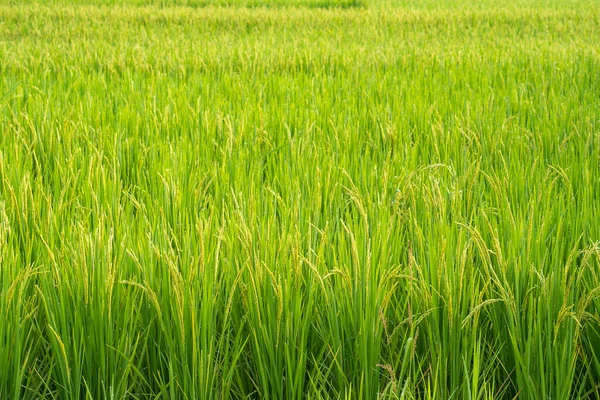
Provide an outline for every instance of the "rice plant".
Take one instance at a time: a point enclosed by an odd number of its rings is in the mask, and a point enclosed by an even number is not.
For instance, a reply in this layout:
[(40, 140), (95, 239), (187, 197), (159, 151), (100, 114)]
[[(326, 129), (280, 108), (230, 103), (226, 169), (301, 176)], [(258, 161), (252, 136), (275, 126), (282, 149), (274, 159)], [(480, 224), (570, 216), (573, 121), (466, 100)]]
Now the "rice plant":
[(15, 3), (0, 1), (0, 399), (592, 399), (600, 397), (600, 50), (600, 6), (593, 1), (542, 0), (417, 2), (396, 0), (338, 1), (221, 0), (198, 2), (40, 0)]

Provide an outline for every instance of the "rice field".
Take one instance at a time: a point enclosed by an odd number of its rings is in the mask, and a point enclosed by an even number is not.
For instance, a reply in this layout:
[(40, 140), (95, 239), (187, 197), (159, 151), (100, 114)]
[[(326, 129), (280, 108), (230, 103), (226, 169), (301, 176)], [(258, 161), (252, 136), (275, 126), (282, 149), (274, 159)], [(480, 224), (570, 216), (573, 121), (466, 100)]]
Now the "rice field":
[(466, 0), (0, 0), (0, 399), (466, 399), (600, 399), (600, 2), (590, 0), (483, 0), (473, 3)]

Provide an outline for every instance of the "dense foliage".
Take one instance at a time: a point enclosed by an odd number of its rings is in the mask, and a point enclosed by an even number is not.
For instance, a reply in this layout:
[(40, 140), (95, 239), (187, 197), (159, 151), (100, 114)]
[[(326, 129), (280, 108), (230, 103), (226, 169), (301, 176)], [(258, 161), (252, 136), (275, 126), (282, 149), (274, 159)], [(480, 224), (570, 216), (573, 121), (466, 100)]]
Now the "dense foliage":
[(257, 7), (221, 6), (238, 0), (196, 2), (197, 8), (173, 6), (169, 2), (51, 1), (0, 6), (0, 399), (118, 399), (376, 399), (547, 399), (600, 398), (600, 6), (593, 2), (460, 3), (292, 0), (305, 7), (282, 7), (284, 0), (239, 1)]

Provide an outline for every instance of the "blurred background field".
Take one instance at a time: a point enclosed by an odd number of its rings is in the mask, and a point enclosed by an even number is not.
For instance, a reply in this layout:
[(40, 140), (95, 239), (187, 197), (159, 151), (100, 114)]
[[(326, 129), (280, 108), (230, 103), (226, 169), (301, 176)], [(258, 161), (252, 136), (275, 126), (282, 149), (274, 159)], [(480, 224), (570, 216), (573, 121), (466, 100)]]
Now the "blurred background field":
[(196, 8), (211, 7), (269, 8), (334, 8), (342, 9), (347, 8), (404, 9), (427, 10), (463, 10), (467, 9), (476, 10), (488, 10), (528, 8), (545, 8), (569, 10), (575, 9), (592, 11), (599, 6), (598, 0), (509, 0), (505, 1), (491, 0), (479, 0), (475, 1), (463, 0), (17, 0), (1, 0), (0, 4), (17, 6), (28, 4), (73, 6), (80, 5), (113, 6), (117, 5), (124, 6), (186, 7)]

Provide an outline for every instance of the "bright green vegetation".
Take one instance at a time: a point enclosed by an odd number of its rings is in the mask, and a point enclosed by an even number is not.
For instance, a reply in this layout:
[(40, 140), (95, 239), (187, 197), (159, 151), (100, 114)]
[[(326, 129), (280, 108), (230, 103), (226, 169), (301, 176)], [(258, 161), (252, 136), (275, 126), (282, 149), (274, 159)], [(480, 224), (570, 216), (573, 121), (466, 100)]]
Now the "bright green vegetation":
[(593, 3), (526, 2), (497, 7), (490, 1), (473, 8), (464, 3), (373, 4), (347, 8), (113, 6), (42, 4), (0, 6), (0, 399), (392, 399), (557, 399), (600, 398), (600, 6)]

